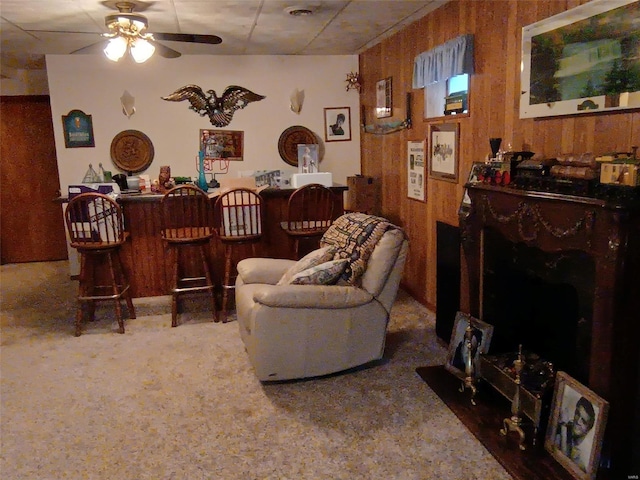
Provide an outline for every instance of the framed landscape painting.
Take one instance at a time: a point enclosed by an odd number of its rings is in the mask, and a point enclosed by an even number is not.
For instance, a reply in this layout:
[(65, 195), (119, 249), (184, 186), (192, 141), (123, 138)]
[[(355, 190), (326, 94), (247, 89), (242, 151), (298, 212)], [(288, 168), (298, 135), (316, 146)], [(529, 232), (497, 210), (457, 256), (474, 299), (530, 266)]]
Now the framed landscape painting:
[(525, 27), (522, 32), (522, 59), (520, 118), (541, 117), (640, 108), (640, 57), (638, 45), (640, 41), (640, 2), (636, 0), (595, 0)]

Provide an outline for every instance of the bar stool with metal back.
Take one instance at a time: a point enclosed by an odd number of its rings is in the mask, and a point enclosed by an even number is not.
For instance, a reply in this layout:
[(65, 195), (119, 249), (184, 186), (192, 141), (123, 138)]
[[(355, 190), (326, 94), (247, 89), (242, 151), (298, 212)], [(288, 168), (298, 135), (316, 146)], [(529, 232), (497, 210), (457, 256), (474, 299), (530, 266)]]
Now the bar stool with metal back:
[[(119, 334), (125, 332), (120, 301), (123, 296), (126, 301), (130, 319), (136, 319), (135, 310), (129, 290), (130, 286), (120, 258), (120, 251), (129, 234), (125, 230), (122, 210), (118, 203), (109, 196), (98, 193), (82, 193), (71, 198), (65, 210), (65, 220), (71, 247), (76, 249), (80, 255), (80, 273), (79, 277), (78, 304), (75, 323), (75, 335), (80, 337), (85, 306), (89, 306), (90, 320), (93, 321), (95, 313), (95, 302), (99, 301), (114, 300)], [(98, 283), (106, 280), (109, 284), (101, 285)]]
[[(210, 242), (213, 237), (211, 200), (206, 192), (193, 185), (179, 185), (166, 192), (161, 200), (162, 210), (162, 222), (161, 234), (162, 238), (173, 252), (173, 266), (171, 290), (172, 300), (172, 327), (177, 327), (178, 303), (178, 297), (182, 294), (205, 292), (210, 293), (214, 321), (218, 321), (215, 297), (215, 287), (212, 277), (211, 263), (209, 259), (210, 247)], [(187, 251), (195, 251), (195, 256), (188, 256)]]
[(225, 256), (224, 277), (222, 284), (223, 291), (222, 304), (223, 321), (226, 321), (229, 289), (235, 289), (235, 282), (231, 282), (231, 274), (237, 264), (238, 258), (233, 263), (233, 246), (250, 245), (252, 256), (257, 257), (256, 246), (262, 238), (263, 224), (262, 197), (253, 190), (246, 188), (235, 188), (221, 194), (216, 201), (214, 208), (214, 222), (217, 235), (224, 247)]
[(295, 259), (300, 259), (300, 239), (317, 239), (317, 242), (333, 223), (335, 195), (330, 189), (320, 184), (308, 184), (297, 189), (292, 193), (288, 201), (286, 221), (281, 222), (281, 227), (294, 242)]

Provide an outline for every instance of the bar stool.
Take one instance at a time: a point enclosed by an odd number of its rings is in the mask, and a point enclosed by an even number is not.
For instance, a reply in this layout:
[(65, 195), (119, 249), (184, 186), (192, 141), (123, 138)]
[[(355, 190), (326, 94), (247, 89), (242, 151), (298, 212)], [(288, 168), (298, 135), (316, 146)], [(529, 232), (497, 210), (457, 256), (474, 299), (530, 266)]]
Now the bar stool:
[(281, 227), (293, 241), (296, 260), (300, 258), (299, 245), (301, 239), (317, 239), (317, 243), (333, 222), (333, 217), (335, 197), (333, 192), (328, 188), (320, 184), (308, 184), (297, 189), (292, 193), (288, 201), (286, 221), (281, 222)]
[[(206, 192), (193, 185), (179, 185), (166, 192), (161, 201), (162, 216), (161, 221), (161, 234), (162, 238), (173, 252), (172, 284), (171, 288), (172, 302), (172, 327), (177, 327), (178, 297), (183, 294), (203, 292), (209, 292), (211, 296), (211, 302), (214, 321), (218, 322), (215, 298), (215, 287), (212, 280), (211, 267), (208, 255), (210, 248), (210, 241), (214, 234), (212, 226), (211, 202)], [(189, 251), (196, 251), (195, 257), (185, 255)]]
[[(123, 296), (126, 301), (130, 319), (136, 319), (135, 311), (129, 290), (130, 286), (121, 262), (120, 251), (128, 236), (124, 228), (124, 221), (121, 207), (109, 196), (97, 193), (82, 193), (71, 198), (65, 210), (65, 221), (71, 247), (76, 249), (80, 255), (80, 263), (79, 288), (77, 297), (78, 305), (75, 322), (75, 336), (81, 336), (84, 307), (88, 306), (91, 322), (95, 318), (95, 302), (100, 301), (113, 300), (120, 333), (125, 333), (120, 300)], [(99, 285), (106, 278), (109, 284)]]
[(262, 238), (263, 224), (262, 198), (259, 194), (248, 188), (235, 188), (221, 194), (216, 201), (214, 208), (214, 223), (217, 236), (224, 247), (224, 254), (225, 258), (222, 304), (223, 321), (226, 322), (228, 297), (229, 290), (235, 289), (235, 282), (231, 282), (231, 275), (238, 260), (234, 264), (233, 259), (234, 247), (242, 245), (250, 245), (253, 258), (257, 256), (256, 246)]

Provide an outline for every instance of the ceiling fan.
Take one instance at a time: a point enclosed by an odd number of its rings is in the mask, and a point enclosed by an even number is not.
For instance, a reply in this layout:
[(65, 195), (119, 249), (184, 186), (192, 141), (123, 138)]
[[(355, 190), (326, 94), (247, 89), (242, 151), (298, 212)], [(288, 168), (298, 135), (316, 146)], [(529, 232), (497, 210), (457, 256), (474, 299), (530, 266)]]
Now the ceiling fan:
[(159, 40), (211, 44), (218, 44), (222, 42), (221, 38), (215, 35), (147, 32), (148, 22), (146, 17), (133, 11), (137, 4), (129, 1), (119, 1), (115, 3), (118, 13), (110, 14), (105, 17), (105, 24), (109, 31), (101, 35), (108, 39), (76, 50), (70, 53), (93, 53), (102, 50), (111, 61), (117, 61), (129, 50), (133, 59), (138, 63), (142, 63), (150, 58), (154, 52), (165, 58), (175, 58), (180, 57), (181, 53), (156, 41)]

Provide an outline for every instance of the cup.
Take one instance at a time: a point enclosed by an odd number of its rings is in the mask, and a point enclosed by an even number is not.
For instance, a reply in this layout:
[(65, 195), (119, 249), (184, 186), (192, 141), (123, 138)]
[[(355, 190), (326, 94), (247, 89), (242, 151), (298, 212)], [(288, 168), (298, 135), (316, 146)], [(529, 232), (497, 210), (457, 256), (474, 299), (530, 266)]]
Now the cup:
[(137, 176), (128, 176), (127, 178), (126, 176), (127, 188), (130, 190), (136, 190), (136, 191), (140, 189), (140, 178)]

